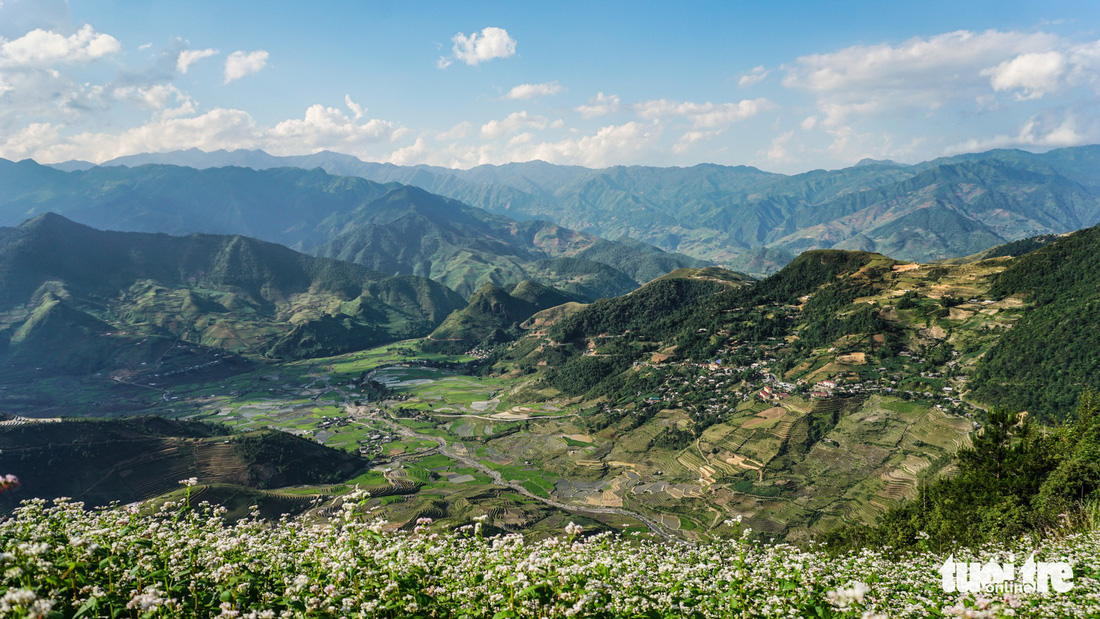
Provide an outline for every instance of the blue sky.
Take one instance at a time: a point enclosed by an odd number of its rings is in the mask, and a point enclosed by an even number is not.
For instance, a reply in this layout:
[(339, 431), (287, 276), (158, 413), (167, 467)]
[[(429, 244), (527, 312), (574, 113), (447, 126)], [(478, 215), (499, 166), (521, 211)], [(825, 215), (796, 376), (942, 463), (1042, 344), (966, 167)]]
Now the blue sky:
[(1010, 147), (1036, 151), (1100, 141), (1100, 3), (1090, 2), (415, 2), (242, 2), (99, 0), (0, 0), (0, 157), (53, 162), (79, 158), (95, 162), (138, 152), (180, 149), (259, 148), (278, 155), (333, 150), (375, 161), (460, 167), (536, 159), (595, 167), (621, 164), (688, 165), (704, 162), (752, 165), (779, 173), (843, 167), (867, 157), (913, 162), (956, 153)]

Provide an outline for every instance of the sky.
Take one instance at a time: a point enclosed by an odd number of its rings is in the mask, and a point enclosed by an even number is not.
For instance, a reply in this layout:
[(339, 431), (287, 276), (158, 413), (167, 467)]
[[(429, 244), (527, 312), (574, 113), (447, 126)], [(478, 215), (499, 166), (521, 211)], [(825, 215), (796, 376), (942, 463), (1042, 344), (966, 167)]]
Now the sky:
[(1100, 3), (1092, 1), (744, 2), (329, 1), (0, 0), (0, 158), (54, 163), (68, 160), (103, 161), (129, 154), (187, 149), (261, 149), (280, 156), (331, 150), (373, 161), (458, 167), (536, 160), (592, 167), (619, 165), (689, 166), (701, 163), (747, 165), (782, 173), (848, 167), (867, 157), (912, 163), (949, 155), (1008, 147), (1035, 151), (1100, 142)]

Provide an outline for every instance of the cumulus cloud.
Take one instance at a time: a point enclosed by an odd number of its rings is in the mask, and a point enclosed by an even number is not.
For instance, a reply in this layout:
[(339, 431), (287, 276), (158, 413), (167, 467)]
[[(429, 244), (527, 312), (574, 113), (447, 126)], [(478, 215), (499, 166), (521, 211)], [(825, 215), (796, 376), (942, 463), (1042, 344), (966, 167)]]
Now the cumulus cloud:
[(581, 165), (591, 167), (605, 167), (612, 164), (634, 161), (648, 149), (652, 148), (660, 133), (660, 127), (631, 121), (622, 125), (610, 125), (599, 129), (595, 134), (553, 142), (547, 142), (523, 145), (512, 152), (513, 160), (519, 161), (530, 160), (544, 160), (552, 163)]
[(852, 46), (832, 53), (808, 55), (798, 58), (795, 65), (787, 68), (787, 74), (783, 81), (786, 86), (820, 93), (846, 91), (864, 92), (869, 89), (880, 90), (917, 90), (935, 86), (947, 88), (960, 83), (974, 84), (982, 69), (1017, 54), (1048, 50), (1059, 42), (1056, 36), (1044, 33), (1003, 32), (991, 30), (980, 33), (961, 31), (942, 34), (927, 38), (914, 38), (897, 45)]
[(350, 95), (345, 94), (345, 104), (353, 114), (355, 120), (358, 120), (366, 114), (367, 110), (363, 107), (351, 99)]
[(741, 76), (738, 82), (739, 87), (744, 88), (758, 83), (764, 80), (770, 73), (764, 66), (756, 66), (749, 72)]
[(164, 108), (152, 121), (118, 133), (78, 131), (61, 123), (31, 123), (0, 143), (0, 157), (32, 157), (42, 162), (53, 162), (76, 159), (98, 162), (125, 155), (146, 152), (161, 152), (195, 147), (204, 150), (258, 148), (279, 155), (299, 154), (329, 149), (366, 156), (371, 146), (390, 143), (405, 130), (398, 124), (378, 119), (371, 119), (359, 122), (338, 109), (317, 104), (307, 109), (303, 118), (283, 120), (272, 127), (259, 126), (247, 111), (217, 108), (203, 114), (182, 116), (174, 111), (189, 104), (189, 99), (173, 108), (170, 104), (183, 95), (170, 86), (165, 88), (121, 90), (117, 96), (144, 100), (144, 106)]
[(1022, 54), (981, 72), (983, 76), (989, 76), (992, 88), (997, 92), (1020, 90), (1024, 93), (1016, 95), (1021, 99), (1032, 99), (1041, 98), (1045, 93), (1054, 91), (1059, 87), (1059, 83), (1067, 68), (1067, 58), (1058, 51)]
[(145, 87), (128, 86), (114, 89), (113, 93), (115, 97), (132, 103), (142, 108), (159, 112), (169, 117), (178, 116), (188, 116), (194, 114), (196, 110), (196, 105), (193, 99), (171, 84), (159, 84)]
[[(989, 90), (991, 74), (986, 71), (1018, 56), (1048, 52), (1062, 44), (1060, 37), (1042, 32), (1025, 33), (995, 31), (973, 32), (964, 30), (923, 38), (913, 38), (896, 45), (888, 44), (852, 46), (835, 52), (799, 57), (793, 65), (787, 66), (783, 83), (786, 87), (814, 94), (823, 113), (823, 124), (836, 127), (857, 118), (905, 107), (939, 108), (948, 101), (959, 98), (974, 99)], [(1007, 66), (1002, 72), (1011, 73)]]
[(37, 28), (10, 40), (0, 37), (0, 134), (14, 136), (33, 124), (42, 127), (58, 121), (72, 121), (89, 112), (101, 110), (110, 105), (110, 87), (72, 78), (72, 74), (78, 72), (86, 65), (116, 54), (121, 50), (121, 44), (113, 36), (95, 31), (91, 26), (85, 25), (69, 36)]
[(248, 75), (256, 73), (264, 69), (270, 54), (264, 50), (258, 50), (253, 52), (235, 51), (228, 56), (226, 61), (224, 73), (224, 83), (228, 84), (230, 82)]
[(558, 94), (564, 90), (556, 81), (547, 83), (533, 84), (523, 84), (513, 87), (505, 96), (506, 99), (513, 100), (525, 100), (535, 98), (541, 96), (548, 96)]
[(947, 147), (944, 151), (945, 155), (982, 151), (997, 148), (1038, 148), (1043, 149), (1076, 146), (1100, 141), (1100, 120), (1094, 116), (1081, 114), (1079, 110), (1048, 110), (1028, 118), (1014, 134), (999, 134), (989, 138), (979, 138), (967, 140)]
[(453, 44), (451, 57), (441, 57), (437, 64), (441, 68), (445, 68), (457, 60), (471, 66), (499, 58), (506, 58), (516, 55), (517, 41), (510, 36), (505, 29), (497, 27), (487, 27), (478, 32), (472, 33), (468, 36), (461, 32), (457, 33), (452, 39)]
[(544, 160), (552, 163), (604, 167), (615, 164), (646, 161), (646, 157), (658, 152), (658, 142), (662, 128), (648, 123), (630, 122), (625, 124), (606, 126), (589, 135), (580, 135), (556, 141), (537, 141), (534, 132), (521, 132), (506, 140), (489, 141), (474, 145), (452, 143), (439, 147), (429, 144), (427, 140), (419, 138), (411, 145), (397, 149), (382, 160), (401, 165), (426, 164), (457, 168), (488, 164), (500, 164), (516, 161)]
[(423, 138), (418, 137), (412, 145), (400, 148), (391, 153), (386, 159), (387, 163), (392, 163), (396, 165), (414, 165), (420, 163), (425, 163), (427, 158), (433, 153), (433, 149), (431, 149)]
[(588, 119), (599, 117), (618, 112), (621, 104), (620, 98), (616, 95), (606, 95), (601, 91), (584, 105), (579, 106), (575, 109), (583, 118)]
[(118, 40), (107, 34), (96, 32), (92, 26), (86, 24), (74, 34), (67, 37), (52, 31), (36, 29), (14, 40), (0, 40), (0, 68), (24, 68), (39, 67), (59, 64), (87, 62), (116, 53), (122, 49)]
[(540, 130), (545, 128), (548, 123), (548, 119), (542, 116), (529, 114), (525, 110), (511, 114), (501, 120), (492, 120), (484, 124), (481, 128), (481, 136), (486, 139), (493, 139), (507, 135), (511, 135), (525, 129), (531, 128)]
[(400, 128), (393, 123), (377, 119), (371, 119), (361, 123), (357, 122), (336, 108), (316, 104), (309, 107), (303, 119), (288, 119), (279, 123), (264, 135), (264, 142), (275, 151), (287, 153), (328, 149), (360, 151), (366, 145), (391, 140)]
[(192, 65), (202, 59), (219, 54), (218, 50), (208, 48), (201, 50), (192, 50), (188, 49), (180, 51), (177, 58), (176, 66), (179, 73), (186, 74)]
[[(880, 156), (887, 151), (900, 158), (936, 157), (948, 138), (936, 124), (957, 121), (968, 114), (998, 114), (1010, 119), (1014, 101), (1037, 100), (1081, 85), (1093, 88), (1083, 96), (1092, 101), (1100, 90), (1100, 42), (1073, 41), (1050, 33), (988, 30), (980, 32), (962, 30), (895, 43), (853, 46), (833, 52), (803, 56), (784, 66), (783, 86), (813, 95), (818, 112), (803, 122), (802, 129), (822, 128), (834, 141), (826, 148), (832, 157), (848, 160), (858, 156)], [(1077, 115), (1078, 125), (1041, 123), (1044, 129), (1023, 127), (1015, 134), (1008, 133), (956, 143), (947, 150), (974, 149), (1006, 145), (1033, 146), (1073, 143), (1082, 135), (1079, 124), (1096, 113), (1084, 111)], [(915, 123), (927, 123), (922, 137), (906, 137), (902, 132), (915, 130)], [(937, 151), (920, 151), (939, 141)]]
[(77, 159), (99, 162), (125, 155), (146, 152), (158, 152), (195, 147), (206, 150), (245, 148), (258, 147), (255, 124), (249, 114), (238, 110), (216, 109), (202, 115), (188, 118), (168, 118), (132, 128), (117, 134), (97, 132), (82, 132), (71, 135), (64, 135), (64, 127), (54, 123), (32, 124), (0, 146), (0, 156), (9, 157), (18, 152), (42, 162), (53, 162)]
[(734, 122), (746, 119), (774, 106), (768, 99), (759, 98), (732, 103), (716, 104), (710, 102), (702, 103), (669, 101), (665, 99), (653, 100), (635, 104), (634, 109), (641, 118), (649, 120), (657, 120), (678, 116), (686, 119), (696, 128), (717, 128), (727, 126)]

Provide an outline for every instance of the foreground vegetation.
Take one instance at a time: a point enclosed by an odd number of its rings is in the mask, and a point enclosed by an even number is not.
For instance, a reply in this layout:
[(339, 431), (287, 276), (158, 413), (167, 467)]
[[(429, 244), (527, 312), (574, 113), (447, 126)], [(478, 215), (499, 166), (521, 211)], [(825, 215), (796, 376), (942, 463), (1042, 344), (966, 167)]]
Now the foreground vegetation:
[(1035, 427), (1026, 415), (995, 409), (980, 433), (976, 434), (971, 448), (962, 449), (956, 454), (957, 474), (929, 481), (921, 487), (917, 497), (891, 508), (874, 527), (856, 523), (828, 533), (826, 543), (840, 547), (882, 546), (915, 547), (922, 538), (939, 549), (958, 543), (974, 546), (1026, 534), (1039, 535), (1094, 521), (1100, 512), (1100, 401), (1100, 394), (1090, 389), (1082, 394), (1073, 416), (1074, 423), (1054, 428)]
[(289, 519), (273, 524), (254, 517), (226, 525), (217, 510), (169, 504), (155, 514), (117, 508), (92, 512), (77, 503), (29, 501), (10, 519), (0, 522), (0, 613), (13, 617), (310, 616), (447, 617), (657, 617), (810, 616), (826, 617), (1027, 616), (1095, 616), (1100, 610), (1100, 582), (1096, 579), (1100, 534), (1088, 533), (1034, 546), (1025, 540), (1006, 550), (983, 549), (971, 557), (955, 554), (956, 560), (1009, 561), (1037, 550), (1037, 560), (1067, 561), (1074, 567), (1074, 587), (1069, 593), (973, 595), (941, 592), (939, 569), (946, 556), (922, 550), (892, 557), (870, 550), (837, 556), (780, 545), (763, 545), (733, 520), (728, 523), (731, 538), (702, 545), (673, 547), (605, 534), (587, 537), (572, 523), (558, 536), (534, 543), (518, 535), (484, 538), (478, 520), (455, 531), (436, 531), (426, 518), (412, 532), (393, 532), (366, 512), (361, 496), (350, 495), (328, 524)]

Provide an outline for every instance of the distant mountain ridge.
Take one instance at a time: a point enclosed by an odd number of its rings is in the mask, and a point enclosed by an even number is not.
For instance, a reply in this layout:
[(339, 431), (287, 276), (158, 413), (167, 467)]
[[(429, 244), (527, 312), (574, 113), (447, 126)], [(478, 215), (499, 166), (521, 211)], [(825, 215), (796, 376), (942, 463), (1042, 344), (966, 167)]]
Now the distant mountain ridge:
[(356, 264), (309, 256), (278, 245), (239, 236), (194, 235), (179, 238), (163, 234), (99, 231), (50, 213), (0, 232), (0, 355), (10, 361), (23, 360), (53, 370), (84, 373), (137, 360), (145, 361), (162, 342), (182, 341), (241, 354), (289, 358), (330, 355), (395, 340), (426, 335), (464, 303), (460, 295), (429, 279), (412, 276), (389, 277)]
[[(871, 160), (840, 170), (817, 170), (790, 176), (765, 172), (752, 167), (703, 164), (683, 169), (635, 166), (598, 169), (554, 165), (539, 161), (457, 170), (428, 166), (402, 166), (364, 162), (350, 156), (327, 152), (295, 157), (275, 157), (261, 151), (183, 151), (122, 157), (103, 165), (136, 165), (154, 162), (201, 166), (240, 165), (259, 169), (279, 166), (322, 167), (331, 173), (412, 185), (517, 219), (544, 218), (570, 228), (610, 238), (628, 236), (664, 249), (707, 259), (756, 274), (772, 272), (803, 250), (824, 248), (861, 249), (921, 262), (973, 254), (995, 245), (1035, 235), (1065, 233), (1100, 223), (1100, 146), (1080, 146), (1035, 154), (1018, 150), (1000, 150), (942, 158), (913, 165)], [(775, 252), (773, 257), (761, 257), (759, 248)]]
[[(511, 285), (530, 278), (584, 295), (615, 296), (678, 267), (703, 266), (701, 261), (636, 242), (617, 243), (541, 221), (518, 221), (399, 183), (378, 183), (351, 176), (333, 176), (320, 169), (281, 168), (258, 170), (237, 166), (198, 170), (181, 166), (97, 167), (83, 171), (65, 172), (26, 161), (16, 163), (0, 160), (0, 184), (7, 190), (0, 198), (0, 224), (12, 225), (49, 210), (97, 228), (140, 232), (238, 234), (278, 243), (303, 251), (358, 262), (391, 275), (406, 274), (433, 278), (467, 296), (488, 280), (498, 285)], [(565, 256), (588, 261), (585, 273), (578, 273), (579, 264), (569, 264), (572, 274), (560, 275), (554, 260)]]

